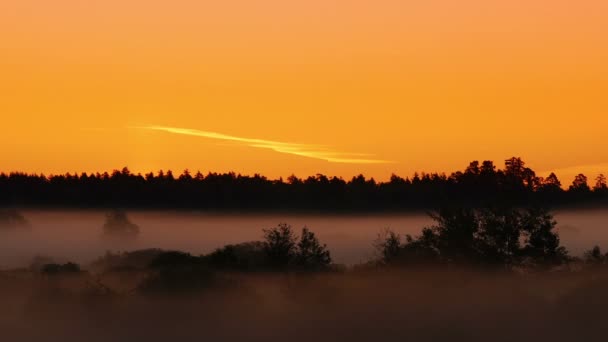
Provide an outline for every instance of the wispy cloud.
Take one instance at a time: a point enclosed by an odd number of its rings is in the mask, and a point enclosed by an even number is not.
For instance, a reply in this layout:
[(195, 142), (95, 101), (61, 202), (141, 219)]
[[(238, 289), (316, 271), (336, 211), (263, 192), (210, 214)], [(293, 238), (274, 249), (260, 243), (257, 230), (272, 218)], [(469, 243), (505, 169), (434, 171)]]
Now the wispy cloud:
[(277, 152), (324, 160), (329, 162), (338, 163), (368, 164), (391, 163), (392, 161), (371, 158), (372, 156), (368, 154), (338, 152), (323, 145), (317, 145), (283, 142), (261, 139), (240, 137), (214, 132), (194, 129), (159, 126), (145, 126), (138, 128), (149, 130), (161, 131), (176, 134), (195, 136), (212, 139), (236, 142), (248, 146), (258, 148), (269, 149)]

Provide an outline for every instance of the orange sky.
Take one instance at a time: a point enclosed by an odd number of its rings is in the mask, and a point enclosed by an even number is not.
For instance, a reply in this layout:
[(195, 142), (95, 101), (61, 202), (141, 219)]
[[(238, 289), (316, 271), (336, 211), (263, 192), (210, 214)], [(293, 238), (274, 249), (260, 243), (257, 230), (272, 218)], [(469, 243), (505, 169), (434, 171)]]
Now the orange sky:
[(349, 177), (360, 172), (384, 180), (394, 172), (405, 176), (417, 171), (450, 171), (464, 168), (471, 159), (501, 161), (514, 155), (523, 157), (536, 171), (556, 170), (566, 184), (576, 172), (585, 172), (592, 178), (601, 171), (608, 174), (608, 0), (520, 0), (500, 1), (478, 0), (373, 0), (318, 0), (296, 1), (274, 0), (171, 1), (117, 0), (94, 1), (70, 0), (2, 0), (0, 4), (0, 169), (46, 173), (109, 170), (127, 165), (135, 171), (166, 169), (261, 173), (272, 177), (321, 173)]

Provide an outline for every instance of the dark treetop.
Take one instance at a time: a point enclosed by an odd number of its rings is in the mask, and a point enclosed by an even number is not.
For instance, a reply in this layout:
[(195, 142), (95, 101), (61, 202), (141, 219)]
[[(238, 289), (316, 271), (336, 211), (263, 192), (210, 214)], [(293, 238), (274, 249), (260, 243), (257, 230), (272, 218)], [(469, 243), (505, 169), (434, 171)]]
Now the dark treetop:
[(445, 206), (526, 205), (558, 205), (563, 206), (608, 203), (608, 189), (605, 176), (600, 175), (589, 186), (587, 177), (581, 174), (576, 177), (568, 189), (564, 190), (558, 178), (553, 174), (545, 178), (540, 177), (519, 158), (506, 159), (503, 169), (498, 169), (492, 161), (471, 162), (465, 170), (450, 174), (422, 173), (404, 179), (394, 174), (388, 182), (377, 182), (360, 175), (348, 180), (319, 174), (303, 179), (292, 176), (287, 179), (271, 180), (260, 175), (248, 176), (232, 173), (192, 174), (187, 170), (177, 177), (170, 171), (160, 171), (156, 174), (133, 174), (126, 168), (109, 173), (56, 175), (50, 176), (20, 173), (0, 174), (0, 207), (47, 207), (112, 208), (116, 207), (150, 209), (159, 208), (176, 208), (210, 210), (302, 210), (325, 211), (389, 211), (433, 209)]

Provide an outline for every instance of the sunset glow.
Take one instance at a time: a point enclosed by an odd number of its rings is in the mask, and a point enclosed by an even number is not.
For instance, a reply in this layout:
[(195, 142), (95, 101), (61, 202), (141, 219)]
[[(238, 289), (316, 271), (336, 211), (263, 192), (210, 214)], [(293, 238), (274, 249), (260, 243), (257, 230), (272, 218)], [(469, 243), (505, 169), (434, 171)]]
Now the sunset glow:
[(0, 107), (3, 123), (0, 129), (0, 170), (47, 173), (105, 171), (127, 166), (138, 173), (162, 169), (257, 173), (273, 177), (323, 173), (347, 178), (360, 173), (386, 180), (393, 172), (407, 177), (416, 171), (447, 172), (464, 168), (469, 161), (491, 159), (499, 163), (510, 156), (520, 156), (535, 170), (545, 173), (556, 170), (565, 185), (580, 171), (593, 178), (600, 172), (608, 173), (608, 38), (608, 3), (604, 0), (561, 1), (485, 1), (481, 0), (379, 1), (339, 0), (281, 1), (277, 0), (177, 1), (146, 1), (8, 0), (0, 2)]

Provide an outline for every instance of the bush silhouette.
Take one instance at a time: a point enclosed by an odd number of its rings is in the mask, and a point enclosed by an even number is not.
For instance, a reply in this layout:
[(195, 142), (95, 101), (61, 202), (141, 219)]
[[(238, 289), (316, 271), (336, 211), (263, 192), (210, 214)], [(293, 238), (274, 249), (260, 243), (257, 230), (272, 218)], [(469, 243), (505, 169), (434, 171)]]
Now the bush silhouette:
[(402, 250), (403, 246), (402, 245), (401, 238), (399, 235), (387, 228), (383, 232), (379, 233), (377, 238), (373, 244), (375, 248), (379, 254), (379, 261), (386, 264), (390, 263), (396, 260), (400, 255), (403, 251)]
[(411, 235), (405, 235), (405, 242), (402, 242), (401, 236), (388, 229), (381, 233), (373, 244), (379, 254), (379, 261), (381, 265), (422, 265), (435, 264), (440, 261), (438, 251), (429, 244), (429, 241), (433, 239), (429, 230), (423, 230), (423, 236), (414, 239)]
[(113, 253), (108, 251), (105, 255), (92, 262), (91, 267), (101, 273), (110, 271), (131, 270), (143, 270), (148, 268), (151, 262), (161, 254), (164, 250), (152, 248), (153, 249), (146, 249), (120, 253)]
[(0, 229), (7, 229), (18, 228), (29, 227), (29, 223), (25, 217), (17, 211), (12, 209), (0, 209)]
[(187, 293), (204, 289), (213, 285), (215, 279), (214, 272), (206, 266), (201, 257), (197, 257), (187, 253), (176, 251), (169, 251), (160, 253), (149, 265), (150, 275), (138, 288), (139, 292), (150, 293)]
[(205, 262), (215, 269), (226, 270), (249, 271), (254, 271), (265, 270), (270, 267), (268, 254), (267, 256), (264, 242), (255, 241), (232, 245), (228, 245), (218, 249), (208, 255), (204, 256)]
[(74, 263), (69, 262), (65, 264), (56, 264), (54, 263), (50, 264), (46, 264), (41, 267), (41, 273), (48, 275), (62, 275), (79, 274), (82, 272), (80, 266)]
[(593, 265), (603, 265), (607, 263), (608, 263), (608, 253), (604, 254), (602, 252), (599, 246), (595, 246), (590, 250), (585, 252), (583, 256), (583, 260), (586, 264)]
[(202, 265), (202, 259), (198, 257), (192, 255), (188, 253), (177, 251), (165, 251), (157, 255), (149, 264), (149, 268), (154, 269), (179, 268), (196, 267)]
[(326, 245), (321, 245), (314, 233), (305, 227), (302, 230), (300, 237), (295, 234), (289, 224), (284, 223), (280, 223), (277, 227), (264, 230), (264, 249), (267, 255), (270, 267), (285, 270), (290, 269), (313, 270), (326, 269), (331, 263), (331, 255)]
[(103, 226), (103, 231), (105, 236), (114, 237), (127, 237), (132, 238), (137, 237), (140, 231), (139, 226), (131, 222), (124, 211), (114, 211), (106, 215), (106, 220)]
[(559, 237), (554, 230), (556, 223), (546, 210), (530, 208), (519, 209), (503, 207), (499, 208), (469, 208), (443, 209), (431, 215), (435, 222), (433, 226), (424, 228), (421, 235), (417, 237), (406, 236), (406, 241), (402, 244), (399, 236), (390, 232), (377, 245), (384, 263), (404, 263), (437, 262), (445, 263), (499, 265), (511, 266), (528, 264), (539, 265), (554, 265), (563, 263), (568, 260), (566, 249), (560, 246)]

